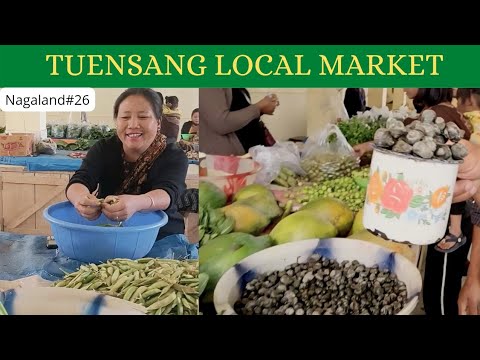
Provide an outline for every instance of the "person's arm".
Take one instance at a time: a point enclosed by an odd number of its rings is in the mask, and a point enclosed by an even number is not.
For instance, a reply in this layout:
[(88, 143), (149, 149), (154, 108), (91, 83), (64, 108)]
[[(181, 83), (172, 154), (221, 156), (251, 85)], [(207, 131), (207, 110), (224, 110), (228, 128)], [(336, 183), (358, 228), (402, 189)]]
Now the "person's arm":
[(222, 88), (203, 88), (199, 90), (199, 107), (201, 110), (202, 121), (208, 124), (210, 128), (219, 134), (224, 135), (239, 130), (255, 119), (260, 117), (261, 113), (260, 109), (257, 105), (253, 104), (243, 109), (235, 111), (230, 111), (231, 97), (229, 100), (227, 93), (228, 89)]
[(185, 182), (188, 169), (188, 159), (184, 152), (180, 148), (176, 147), (164, 154), (161, 159), (157, 160), (149, 174), (149, 179), (152, 184), (152, 190), (149, 192), (139, 197), (142, 203), (139, 203), (139, 210), (168, 210), (172, 205), (178, 203), (178, 198), (182, 195), (186, 188)]
[(94, 192), (97, 188), (102, 174), (105, 168), (104, 164), (105, 158), (107, 155), (104, 150), (104, 140), (100, 140), (88, 151), (86, 157), (84, 158), (80, 167), (71, 178), (66, 188), (66, 197), (72, 204), (76, 204), (80, 198), (84, 198), (85, 196)]
[(472, 276), (476, 278), (480, 282), (480, 229), (479, 225), (474, 225), (474, 234), (472, 238), (472, 245), (470, 258), (470, 262), (468, 272), (468, 276)]
[(72, 204), (81, 216), (89, 220), (93, 220), (99, 217), (101, 213), (101, 205), (95, 194), (91, 194), (96, 191), (98, 187), (99, 179), (101, 178), (102, 170), (105, 167), (103, 162), (106, 156), (101, 150), (104, 141), (99, 141), (92, 147), (83, 161), (81, 166), (72, 177), (66, 188), (65, 193), (67, 198)]
[(480, 226), (480, 212), (478, 207), (474, 206), (472, 210), (472, 214), (473, 232), (471, 249), (470, 262), (468, 269), (467, 278), (459, 294), (458, 301), (458, 310), (460, 315), (478, 315), (480, 308)]
[(371, 142), (367, 142), (355, 145), (354, 147), (353, 145), (353, 149), (355, 152), (356, 156), (361, 157), (365, 154), (368, 153), (373, 152), (373, 147), (374, 143), (372, 140)]
[[(165, 151), (155, 162), (149, 172), (147, 182), (151, 187), (150, 191), (144, 194), (136, 195), (130, 195), (126, 194), (117, 196), (107, 196), (102, 206), (103, 213), (110, 219), (116, 221), (124, 221), (138, 211), (144, 211), (169, 210), (172, 204), (176, 204), (179, 196), (184, 192), (186, 187), (185, 182), (188, 166), (188, 159), (184, 152), (176, 145), (170, 143)], [(113, 204), (108, 204), (109, 200), (116, 198), (120, 201)]]
[(181, 130), (181, 134), (188, 134), (192, 125), (192, 122), (190, 121), (184, 123)]

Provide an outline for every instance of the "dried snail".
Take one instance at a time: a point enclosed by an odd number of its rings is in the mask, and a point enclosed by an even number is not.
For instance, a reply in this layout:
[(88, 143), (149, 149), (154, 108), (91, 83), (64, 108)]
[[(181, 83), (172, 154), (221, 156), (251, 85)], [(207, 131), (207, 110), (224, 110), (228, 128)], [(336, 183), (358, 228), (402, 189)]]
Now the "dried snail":
[(283, 271), (275, 271), (261, 275), (247, 283), (240, 300), (235, 303), (234, 308), (237, 314), (246, 315), (395, 315), (407, 304), (407, 292), (406, 285), (396, 277), (394, 273), (380, 269), (377, 265), (370, 267), (365, 266), (357, 261), (343, 261), (342, 263), (314, 254), (304, 263), (295, 263), (288, 266)]
[(458, 142), (465, 136), (465, 131), (459, 128), (455, 123), (451, 122), (446, 123), (442, 117), (437, 117), (436, 113), (429, 109), (422, 112), (420, 116), (419, 120), (414, 120), (410, 125), (405, 125), (402, 121), (391, 118), (387, 120), (385, 128), (381, 128), (376, 131), (374, 137), (374, 142), (376, 146), (388, 149), (394, 152), (404, 154), (408, 154), (425, 159), (436, 159), (444, 161), (461, 160), (467, 156), (468, 152), (465, 146)]

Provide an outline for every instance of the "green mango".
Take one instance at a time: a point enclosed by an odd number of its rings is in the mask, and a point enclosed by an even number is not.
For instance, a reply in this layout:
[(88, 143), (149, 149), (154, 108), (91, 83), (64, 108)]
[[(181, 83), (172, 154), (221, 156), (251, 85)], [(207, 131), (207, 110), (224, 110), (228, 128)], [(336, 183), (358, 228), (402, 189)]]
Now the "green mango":
[(298, 212), (309, 210), (312, 210), (318, 218), (326, 220), (331, 223), (337, 228), (339, 236), (346, 236), (351, 229), (354, 219), (354, 214), (344, 202), (333, 198), (319, 198), (308, 203), (299, 209)]
[(220, 236), (211, 240), (199, 249), (199, 264), (200, 262), (199, 272), (208, 275), (208, 282), (205, 288), (205, 292), (213, 291), (217, 283), (223, 274), (232, 267), (243, 259), (251, 255), (272, 245), (271, 239), (268, 235), (256, 237), (250, 234), (240, 233), (239, 232)]
[(246, 199), (250, 197), (260, 195), (264, 195), (268, 196), (269, 195), (273, 196), (271, 190), (263, 185), (259, 184), (251, 184), (242, 188), (234, 194), (233, 199), (233, 201), (238, 201)]
[(296, 241), (310, 239), (335, 237), (338, 232), (336, 227), (326, 219), (318, 218), (314, 211), (300, 211), (287, 216), (283, 219), (274, 227), (270, 233), (271, 237), (276, 244), (281, 244)]
[(227, 201), (227, 196), (219, 187), (212, 183), (207, 181), (200, 181), (199, 186), (199, 201), (202, 206), (211, 208), (215, 209), (216, 208), (220, 208), (226, 205)]

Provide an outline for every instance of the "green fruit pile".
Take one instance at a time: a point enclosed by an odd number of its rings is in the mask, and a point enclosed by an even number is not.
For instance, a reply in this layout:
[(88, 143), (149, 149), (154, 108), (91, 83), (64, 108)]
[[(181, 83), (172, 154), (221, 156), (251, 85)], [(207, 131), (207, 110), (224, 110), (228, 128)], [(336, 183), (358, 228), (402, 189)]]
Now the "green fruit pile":
[(296, 200), (304, 204), (322, 197), (333, 198), (340, 200), (346, 204), (351, 211), (356, 212), (363, 207), (366, 194), (366, 190), (359, 185), (352, 177), (341, 177), (331, 180), (327, 180), (320, 183), (316, 182), (296, 190), (296, 192), (291, 193), (288, 197)]
[(200, 246), (205, 245), (208, 241), (217, 237), (221, 235), (229, 234), (233, 231), (235, 226), (235, 222), (234, 218), (225, 215), (222, 211), (218, 209), (214, 209), (207, 207), (201, 206), (199, 210), (199, 232)]

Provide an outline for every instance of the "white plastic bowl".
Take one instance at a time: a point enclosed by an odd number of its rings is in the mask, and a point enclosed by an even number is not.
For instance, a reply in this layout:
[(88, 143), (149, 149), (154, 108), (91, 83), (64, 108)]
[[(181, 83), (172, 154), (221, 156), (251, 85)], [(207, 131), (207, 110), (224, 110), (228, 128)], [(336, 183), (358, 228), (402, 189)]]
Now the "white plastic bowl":
[(0, 301), (3, 304), (9, 315), (145, 315), (146, 309), (142, 306), (128, 301), (105, 295), (92, 291), (66, 288), (46, 287), (36, 287), (34, 288), (20, 288), (8, 290), (0, 293)]
[(396, 274), (399, 280), (404, 282), (406, 286), (408, 299), (406, 305), (397, 315), (408, 315), (414, 310), (417, 304), (422, 286), (422, 279), (418, 268), (409, 260), (403, 256), (378, 245), (361, 240), (356, 240), (341, 238), (329, 238), (327, 239), (312, 239), (293, 242), (267, 248), (244, 259), (226, 272), (220, 279), (214, 291), (214, 304), (217, 314), (228, 315), (235, 315), (234, 304), (240, 297), (245, 285), (258, 274), (281, 270), (292, 263), (305, 261), (310, 255), (317, 254), (340, 262), (346, 260), (351, 261), (356, 260), (366, 266), (372, 266), (376, 264), (382, 269), (387, 269)]

